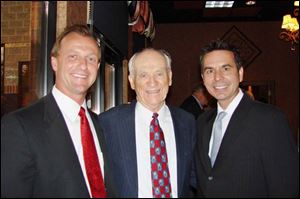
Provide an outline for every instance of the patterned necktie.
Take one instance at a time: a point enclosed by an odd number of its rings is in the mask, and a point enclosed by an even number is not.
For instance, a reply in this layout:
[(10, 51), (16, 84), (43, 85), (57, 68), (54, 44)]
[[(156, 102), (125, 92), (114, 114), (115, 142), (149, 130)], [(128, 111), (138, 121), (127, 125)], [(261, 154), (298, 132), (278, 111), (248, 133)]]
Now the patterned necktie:
[(150, 124), (150, 153), (151, 169), (152, 185), (153, 197), (156, 198), (171, 198), (172, 196), (171, 191), (170, 176), (168, 166), (168, 160), (165, 141), (164, 139), (164, 135), (160, 127), (157, 119), (158, 115), (157, 113), (154, 113), (152, 117), (154, 117), (153, 118)]
[(85, 166), (89, 184), (90, 185), (91, 193), (93, 198), (105, 198), (106, 196), (106, 192), (101, 172), (100, 165), (96, 150), (95, 145), (90, 127), (87, 119), (85, 114), (85, 110), (82, 106), (79, 113), (79, 115), (81, 118), (81, 138), (83, 150), (83, 154)]
[(219, 113), (215, 122), (213, 130), (213, 141), (211, 153), (211, 165), (213, 166), (215, 162), (222, 139), (222, 120), (226, 115), (227, 113), (222, 111), (222, 112)]

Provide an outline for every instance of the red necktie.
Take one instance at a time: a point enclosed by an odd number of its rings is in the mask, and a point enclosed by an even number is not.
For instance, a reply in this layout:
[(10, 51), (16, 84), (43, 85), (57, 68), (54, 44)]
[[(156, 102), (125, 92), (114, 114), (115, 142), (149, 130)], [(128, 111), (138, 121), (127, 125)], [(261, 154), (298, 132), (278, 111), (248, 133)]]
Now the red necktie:
[(157, 113), (154, 113), (152, 117), (154, 117), (153, 118), (150, 124), (150, 147), (151, 171), (152, 183), (153, 197), (156, 198), (171, 198), (172, 196), (171, 186), (170, 181), (170, 176), (168, 166), (168, 160), (165, 141), (164, 139), (164, 135), (160, 127), (157, 119), (158, 115)]
[(101, 172), (100, 165), (96, 150), (95, 145), (90, 127), (87, 119), (85, 114), (85, 110), (82, 106), (79, 113), (79, 115), (81, 118), (81, 138), (83, 150), (83, 154), (88, 181), (90, 186), (91, 192), (93, 198), (105, 198), (106, 196), (106, 192)]

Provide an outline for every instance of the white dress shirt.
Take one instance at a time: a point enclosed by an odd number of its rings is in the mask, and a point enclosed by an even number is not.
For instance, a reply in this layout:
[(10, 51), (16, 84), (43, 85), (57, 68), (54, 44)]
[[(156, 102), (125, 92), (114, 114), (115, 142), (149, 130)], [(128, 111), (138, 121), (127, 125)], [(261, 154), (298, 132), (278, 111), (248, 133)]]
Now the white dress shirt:
[(91, 195), (90, 187), (86, 173), (86, 172), (83, 155), (83, 151), (81, 141), (80, 118), (79, 114), (80, 108), (81, 106), (86, 109), (85, 113), (89, 122), (95, 144), (95, 145), (101, 168), (102, 175), (104, 178), (104, 164), (103, 157), (98, 140), (95, 128), (92, 121), (86, 106), (86, 101), (80, 106), (80, 105), (69, 97), (64, 94), (60, 91), (54, 86), (52, 90), (52, 93), (62, 113), (66, 123), (76, 152), (80, 163), (81, 167), (85, 180), (87, 186), (90, 194)]
[[(150, 156), (150, 125), (152, 118), (153, 113), (144, 107), (141, 103), (137, 102), (135, 112), (135, 127), (137, 159), (138, 177), (138, 198), (153, 198), (152, 189), (151, 169)], [(174, 128), (171, 115), (169, 108), (164, 104), (163, 107), (159, 110), (158, 114), (159, 114), (158, 118), (160, 126), (164, 134), (165, 141), (168, 158), (168, 163), (170, 175), (170, 179), (172, 192), (172, 197), (176, 198), (178, 197), (177, 188), (177, 158)]]
[[(229, 105), (226, 110), (223, 110), (219, 103), (217, 105), (217, 115), (222, 111), (227, 113), (226, 115), (222, 120), (222, 140), (223, 138), (228, 125), (233, 113), (237, 107), (241, 100), (244, 94), (243, 93), (240, 88), (239, 91), (239, 92)], [(209, 145), (209, 157), (211, 157), (211, 153), (213, 140), (213, 133), (212, 133)], [(214, 129), (214, 128), (215, 127), (211, 128)], [(215, 121), (214, 124), (215, 126)]]

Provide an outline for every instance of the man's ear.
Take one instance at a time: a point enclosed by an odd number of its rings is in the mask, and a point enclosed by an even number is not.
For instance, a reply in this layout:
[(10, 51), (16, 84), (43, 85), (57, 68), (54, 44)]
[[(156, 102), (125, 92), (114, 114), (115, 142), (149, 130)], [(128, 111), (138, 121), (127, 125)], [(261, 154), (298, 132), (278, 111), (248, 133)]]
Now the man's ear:
[(169, 86), (173, 85), (172, 84), (172, 72), (171, 69), (168, 73), (169, 79)]
[(51, 64), (52, 68), (56, 73), (57, 69), (57, 58), (56, 58), (52, 56), (51, 57)]
[(241, 67), (238, 72), (239, 72), (239, 77), (241, 83), (243, 80), (243, 67)]
[(131, 89), (134, 90), (135, 90), (135, 86), (134, 79), (133, 75), (128, 75), (128, 79), (130, 83)]

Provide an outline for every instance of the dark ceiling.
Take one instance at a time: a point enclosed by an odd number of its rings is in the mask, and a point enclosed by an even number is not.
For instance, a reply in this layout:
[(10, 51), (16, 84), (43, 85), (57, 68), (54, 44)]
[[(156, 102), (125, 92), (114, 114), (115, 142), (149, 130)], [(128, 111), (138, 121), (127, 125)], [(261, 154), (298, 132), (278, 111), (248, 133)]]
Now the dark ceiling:
[(205, 1), (149, 1), (150, 6), (153, 14), (155, 23), (185, 23), (208, 22), (250, 21), (281, 21), (284, 14), (292, 13), (293, 9), (293, 1), (289, 0), (285, 1), (256, 1), (256, 4), (252, 6), (248, 6), (244, 3), (247, 1), (235, 1), (232, 8), (205, 8)]

